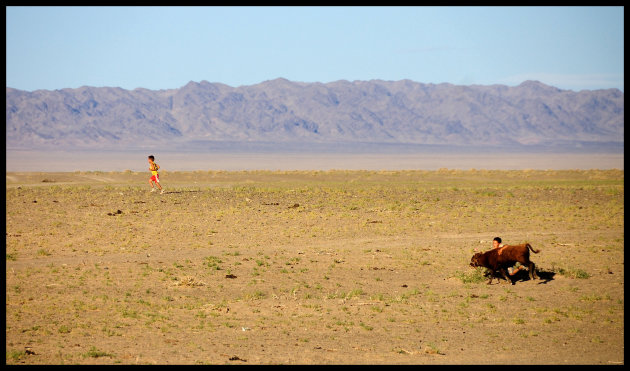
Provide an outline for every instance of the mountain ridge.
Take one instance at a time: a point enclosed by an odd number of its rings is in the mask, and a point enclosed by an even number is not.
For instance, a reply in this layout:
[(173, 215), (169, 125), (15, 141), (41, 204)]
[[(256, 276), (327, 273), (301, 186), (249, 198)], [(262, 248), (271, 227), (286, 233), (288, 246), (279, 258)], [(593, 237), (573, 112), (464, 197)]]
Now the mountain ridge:
[(524, 148), (563, 146), (569, 148), (599, 144), (623, 146), (624, 122), (624, 94), (617, 89), (571, 91), (549, 86), (537, 81), (526, 81), (517, 86), (481, 85), (426, 84), (407, 80), (390, 81), (378, 80), (340, 80), (327, 83), (306, 83), (277, 78), (252, 85), (235, 87), (206, 81), (190, 82), (178, 89), (154, 90), (139, 88), (128, 90), (117, 87), (81, 87), (74, 89), (24, 91), (6, 87), (6, 148), (106, 148), (123, 150), (155, 145), (185, 148), (191, 142), (272, 143), (291, 145), (296, 143), (329, 144), (376, 144), (472, 146), (512, 146)]

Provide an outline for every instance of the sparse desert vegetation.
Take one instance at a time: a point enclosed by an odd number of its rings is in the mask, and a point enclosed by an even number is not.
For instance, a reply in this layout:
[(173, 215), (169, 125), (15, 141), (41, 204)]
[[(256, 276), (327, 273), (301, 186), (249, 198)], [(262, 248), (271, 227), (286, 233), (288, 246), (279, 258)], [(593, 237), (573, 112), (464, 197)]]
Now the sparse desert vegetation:
[[(149, 193), (147, 172), (6, 173), (6, 364), (375, 364), (622, 364), (624, 360), (624, 171), (618, 170), (507, 171), (442, 169), (435, 171), (220, 171), (160, 172), (166, 194)], [(468, 266), (473, 252), (489, 250), (494, 236), (501, 236), (505, 243), (530, 243), (542, 252), (531, 256), (542, 279), (531, 282), (523, 271), (514, 285), (504, 283), (487, 285), (483, 270)]]

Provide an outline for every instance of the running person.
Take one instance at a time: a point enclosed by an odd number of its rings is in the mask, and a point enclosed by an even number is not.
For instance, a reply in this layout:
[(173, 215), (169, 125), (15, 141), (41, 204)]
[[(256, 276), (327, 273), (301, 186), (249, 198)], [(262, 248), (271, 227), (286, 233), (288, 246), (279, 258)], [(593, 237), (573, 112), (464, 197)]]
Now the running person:
[(154, 158), (153, 154), (148, 156), (149, 170), (151, 171), (152, 175), (150, 179), (149, 178), (149, 182), (151, 186), (151, 192), (155, 192), (155, 188), (154, 187), (153, 182), (155, 182), (155, 184), (160, 190), (161, 195), (165, 192), (160, 184), (158, 171), (160, 167), (157, 163), (154, 162)]

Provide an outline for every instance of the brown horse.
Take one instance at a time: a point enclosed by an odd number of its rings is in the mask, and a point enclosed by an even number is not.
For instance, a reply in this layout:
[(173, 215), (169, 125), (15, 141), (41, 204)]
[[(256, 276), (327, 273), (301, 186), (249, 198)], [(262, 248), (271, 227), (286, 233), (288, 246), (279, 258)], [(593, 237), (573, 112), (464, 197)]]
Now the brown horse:
[[(533, 249), (529, 243), (526, 243), (518, 245), (506, 245), (501, 249), (495, 249), (482, 253), (476, 253), (471, 259), (470, 265), (474, 267), (484, 267), (491, 271), (489, 284), (492, 282), (495, 273), (498, 269), (506, 281), (510, 279), (505, 272), (505, 268), (513, 265), (518, 262), (528, 267), (530, 276), (532, 280), (536, 279), (538, 277), (535, 271), (535, 264), (529, 260), (530, 250), (535, 253), (540, 251)], [(501, 250), (501, 254), (499, 254), (499, 250)]]

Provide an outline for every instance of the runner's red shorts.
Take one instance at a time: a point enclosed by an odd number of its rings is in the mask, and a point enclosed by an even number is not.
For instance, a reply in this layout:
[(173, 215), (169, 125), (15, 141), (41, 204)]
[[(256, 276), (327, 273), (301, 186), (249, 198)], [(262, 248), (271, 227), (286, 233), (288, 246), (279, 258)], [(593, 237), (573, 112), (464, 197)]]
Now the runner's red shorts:
[(152, 181), (156, 181), (154, 182), (159, 183), (159, 174), (155, 174), (157, 175), (151, 175), (153, 176), (149, 179)]

